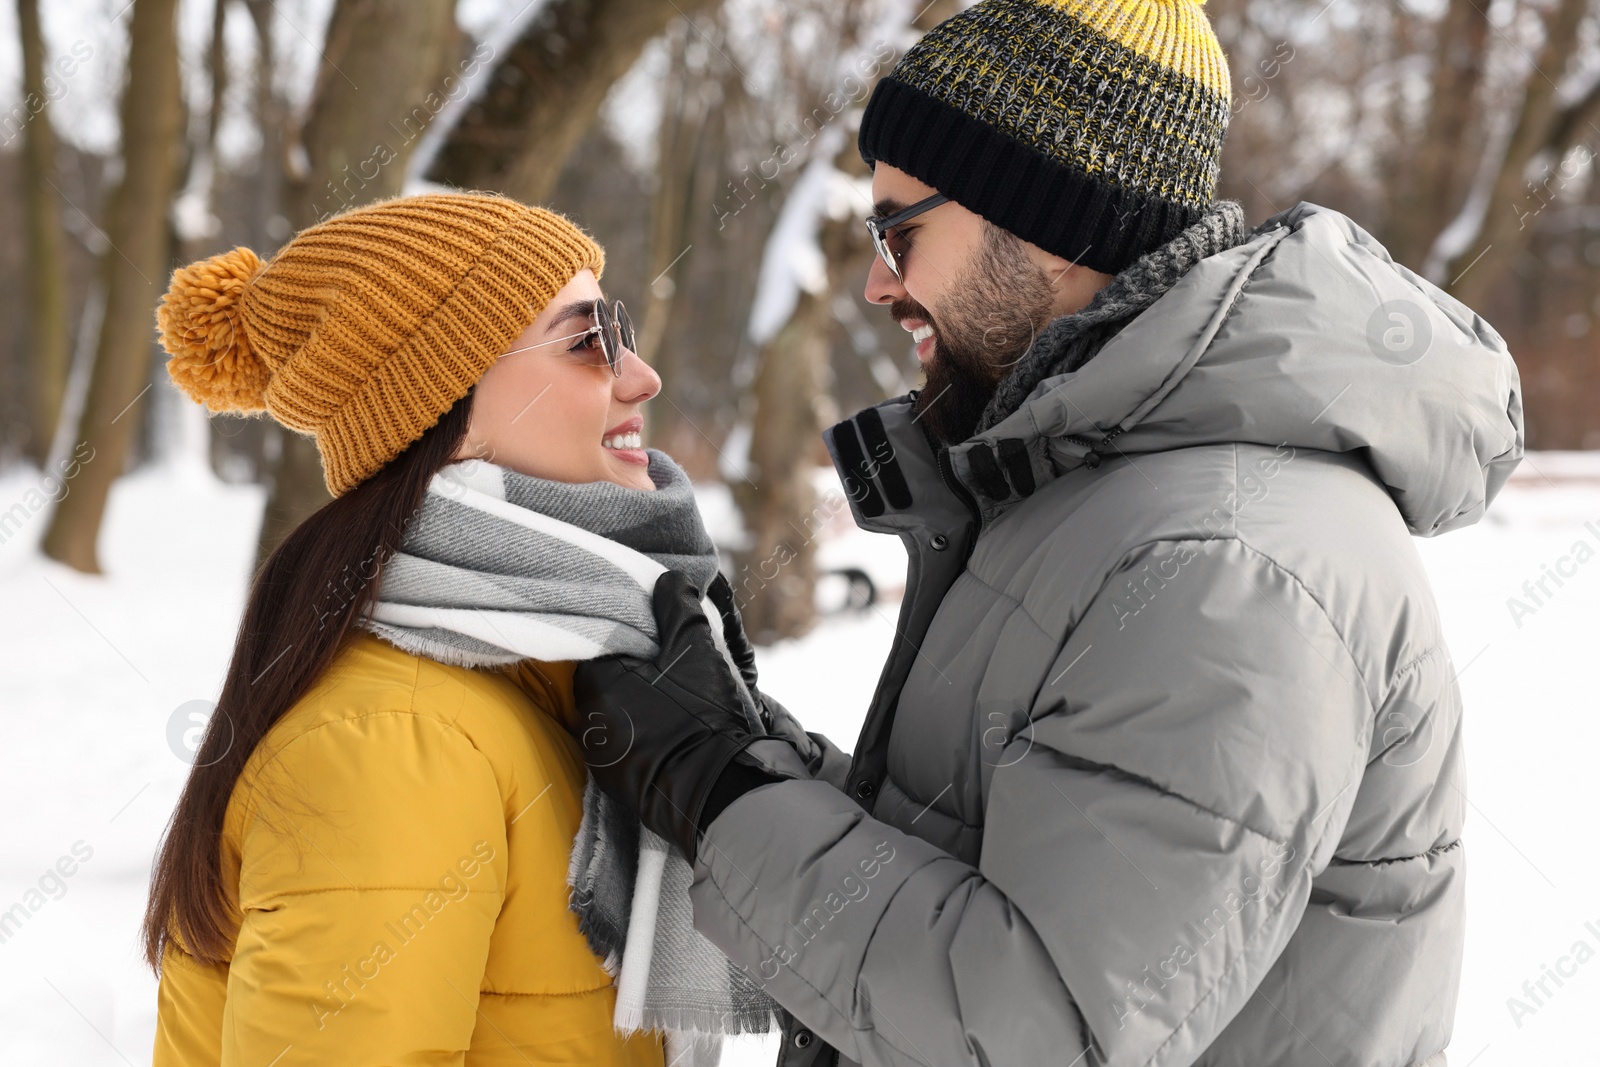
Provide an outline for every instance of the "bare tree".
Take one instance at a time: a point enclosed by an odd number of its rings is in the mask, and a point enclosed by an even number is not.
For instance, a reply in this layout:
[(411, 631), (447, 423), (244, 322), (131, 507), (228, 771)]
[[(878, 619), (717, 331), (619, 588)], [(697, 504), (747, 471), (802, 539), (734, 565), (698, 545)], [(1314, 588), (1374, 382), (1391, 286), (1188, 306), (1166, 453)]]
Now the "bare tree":
[(1460, 150), (1484, 114), (1480, 91), (1487, 65), (1490, 27), (1486, 5), (1476, 0), (1451, 0), (1436, 27), (1431, 57), (1427, 111), (1413, 152), (1394, 152), (1395, 169), (1394, 190), (1384, 237), (1389, 251), (1399, 262), (1419, 266), (1425, 262), (1434, 243), (1468, 195), (1474, 173), (1473, 160)]
[[(688, 402), (681, 394), (692, 368), (703, 369), (708, 353), (711, 307), (688, 299), (701, 258), (722, 252), (700, 236), (713, 197), (710, 190), (724, 160), (719, 153), (727, 147), (725, 108), (738, 91), (738, 74), (725, 64), (712, 64), (705, 53), (715, 54), (721, 26), (703, 29), (683, 20), (668, 32), (668, 69), (660, 95), (669, 105), (662, 108), (649, 209), (649, 241), (638, 355), (657, 370), (663, 381), (663, 393), (648, 423), (650, 442), (692, 465), (694, 455), (717, 447), (702, 437), (701, 423), (678, 405)], [(668, 340), (680, 335), (688, 317), (697, 320), (696, 343), (674, 344)], [(717, 293), (726, 294), (728, 287), (723, 283)]]
[[(824, 208), (815, 234), (825, 267), (823, 276), (797, 294), (793, 312), (760, 351), (754, 383), (750, 459), (753, 477), (732, 487), (750, 537), (734, 582), (746, 626), (754, 641), (765, 643), (805, 634), (815, 622), (816, 536), (824, 522), (813, 480), (819, 451), (818, 437), (829, 395), (829, 357), (836, 326), (833, 308), (840, 287), (856, 274), (869, 247), (855, 211), (830, 216)], [(814, 181), (838, 183), (842, 164), (862, 167), (851, 139), (827, 165), (804, 178), (795, 192), (826, 197), (836, 190), (806, 188)]]
[(191, 131), (193, 143), (187, 157), (187, 166), (173, 212), (174, 228), (177, 232), (177, 257), (180, 262), (192, 261), (206, 254), (218, 228), (213, 208), (217, 171), (217, 140), (228, 81), (229, 60), (225, 32), (228, 0), (213, 0), (212, 31), (206, 54), (206, 68), (209, 84), (209, 103), (202, 128)]
[(428, 172), (430, 179), (466, 188), (493, 188), (532, 203), (547, 198), (569, 153), (593, 123), (613, 83), (629, 70), (647, 43), (679, 16), (690, 18), (711, 0), (548, 0), (497, 65), (489, 84), (450, 132)]
[(686, 23), (675, 26), (668, 36), (669, 65), (662, 92), (664, 102), (657, 137), (658, 150), (654, 170), (655, 183), (650, 206), (650, 259), (648, 275), (652, 280), (642, 314), (638, 353), (645, 362), (657, 365), (657, 356), (677, 294), (677, 283), (670, 272), (687, 252), (699, 206), (696, 176), (703, 163), (713, 80), (705, 70), (692, 67), (687, 54), (690, 29)]
[(1587, 16), (1590, 0), (1562, 0), (1544, 20), (1544, 43), (1531, 65), (1512, 127), (1512, 131), (1489, 188), (1486, 208), (1476, 232), (1447, 265), (1444, 279), (1451, 293), (1469, 305), (1478, 304), (1493, 291), (1517, 256), (1528, 244), (1531, 232), (1524, 220), (1528, 214), (1537, 214), (1546, 202), (1526, 177), (1531, 164), (1543, 156), (1548, 162), (1547, 173), (1560, 163), (1600, 111), (1600, 79), (1588, 91), (1566, 106), (1561, 106), (1556, 79), (1565, 77), (1578, 50), (1580, 26)]
[(183, 117), (175, 23), (176, 0), (135, 0), (129, 30), (128, 69), (120, 105), (123, 174), (109, 198), (104, 229), (108, 245), (100, 259), (106, 301), (92, 375), (78, 434), (93, 451), (52, 516), (42, 549), (54, 559), (87, 573), (99, 573), (96, 545), (110, 486), (121, 472), (138, 419), (129, 415), (148, 389), (152, 336), (152, 310), (161, 291), (169, 258), (168, 212), (178, 176)]
[(65, 266), (56, 161), (57, 147), (48, 107), (50, 94), (44, 78), (45, 54), (37, 0), (18, 0), (17, 7), (23, 64), (23, 96), (31, 112), (35, 100), (39, 107), (23, 130), (22, 182), (28, 230), (28, 282), (32, 391), (30, 399), (30, 428), (29, 451), (41, 466), (46, 462), (62, 409), (70, 357), (70, 346)]
[(1372, 5), (1340, 23), (1321, 19), (1327, 8), (1286, 5), (1264, 23), (1247, 0), (1216, 0), (1214, 15), (1233, 67), (1236, 112), (1224, 164), (1223, 192), (1277, 211), (1303, 197), (1333, 204), (1371, 224), (1395, 258), (1429, 274), (1468, 305), (1479, 306), (1496, 291), (1533, 236), (1529, 223), (1595, 155), (1555, 173), (1580, 141), (1600, 135), (1600, 77), (1594, 76), (1594, 34), (1600, 27), (1591, 0), (1507, 3), (1508, 21), (1497, 29), (1481, 0), (1449, 0), (1436, 11), (1418, 11), (1405, 4)]
[[(858, 110), (828, 104), (839, 99), (839, 68), (831, 62), (821, 85), (811, 85), (797, 62), (789, 76), (800, 83), (800, 97), (810, 105), (805, 115), (826, 117), (827, 129), (813, 141), (813, 150), (821, 153), (791, 190), (784, 211), (802, 216), (820, 253), (821, 271), (800, 286), (788, 318), (761, 341), (754, 380), (749, 479), (732, 487), (751, 541), (741, 554), (734, 584), (752, 639), (765, 643), (806, 633), (815, 622), (815, 535), (822, 522), (812, 480), (824, 412), (830, 407), (829, 357), (836, 326), (833, 310), (842, 285), (860, 274), (871, 249), (860, 221), (868, 206), (849, 180), (866, 176), (854, 144)], [(859, 36), (870, 8), (858, 0), (832, 9), (838, 39), (831, 43), (833, 57), (857, 55), (862, 48)], [(953, 1), (922, 8), (913, 29), (924, 32), (954, 11)], [(762, 270), (785, 270), (785, 256), (769, 254)], [(843, 190), (855, 195), (842, 212), (831, 201)], [(788, 227), (782, 218), (777, 225), (779, 233)]]
[(276, 35), (274, 30), (275, 0), (243, 0), (255, 32), (256, 43), (251, 96), (251, 115), (260, 138), (257, 165), (251, 168), (250, 201), (252, 208), (248, 221), (251, 247), (264, 250), (273, 247), (289, 233), (288, 218), (282, 214), (287, 104), (274, 79), (278, 59)]
[[(441, 110), (448, 91), (443, 83), (461, 51), (452, 0), (338, 0), (332, 13), (306, 118), (284, 157), (283, 211), (295, 231), (342, 210), (398, 194), (402, 189), (408, 161), (429, 121)], [(258, 541), (258, 559), (264, 558), (286, 534), (330, 499), (323, 479), (319, 454), (312, 438), (280, 430), (278, 456), (269, 465), (270, 490)], [(271, 16), (257, 14), (258, 27)]]

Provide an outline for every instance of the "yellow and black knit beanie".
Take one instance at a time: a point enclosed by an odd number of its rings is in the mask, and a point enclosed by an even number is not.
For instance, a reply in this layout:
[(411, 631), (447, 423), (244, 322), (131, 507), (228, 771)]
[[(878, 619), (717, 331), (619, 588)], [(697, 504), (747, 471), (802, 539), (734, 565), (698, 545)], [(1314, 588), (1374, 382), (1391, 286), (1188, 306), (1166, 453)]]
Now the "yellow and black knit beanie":
[(561, 215), (493, 194), (453, 193), (400, 198), (354, 209), (301, 231), (267, 263), (244, 247), (178, 269), (156, 315), (169, 375), (188, 395), (214, 411), (267, 412), (280, 423), (316, 437), (328, 489), (337, 497), (370, 476), (424, 433), (467, 392), (572, 278), (585, 268), (602, 273), (604, 253), (579, 227)]
[(1200, 3), (1193, 0), (983, 0), (926, 33), (875, 89), (863, 116), (857, 145), (869, 166), (880, 160), (904, 171), (1007, 231), (1076, 263), (1113, 275), (1174, 237), (1197, 218), (1213, 198), (1232, 100), (1227, 61)]

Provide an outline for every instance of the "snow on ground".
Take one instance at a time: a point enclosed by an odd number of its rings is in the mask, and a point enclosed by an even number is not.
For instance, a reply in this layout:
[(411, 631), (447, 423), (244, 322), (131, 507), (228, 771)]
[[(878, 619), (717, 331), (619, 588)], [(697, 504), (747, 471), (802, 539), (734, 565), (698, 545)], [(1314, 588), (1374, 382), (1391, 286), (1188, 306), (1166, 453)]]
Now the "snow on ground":
[[(44, 514), (29, 514), (37, 477), (22, 469), (0, 474), (0, 718), (6, 730), (0, 763), (0, 910), (20, 925), (0, 928), (0, 1064), (91, 1067), (148, 1063), (154, 1024), (154, 981), (139, 961), (135, 941), (149, 861), (188, 767), (180, 755), (194, 702), (214, 697), (230, 647), (261, 506), (261, 492), (166, 467), (124, 478), (113, 492), (103, 544), (105, 577), (86, 577), (44, 561), (34, 552)], [(1436, 583), (1468, 710), (1470, 915), (1466, 964), (1451, 1058), (1455, 1067), (1598, 1062), (1593, 1021), (1600, 1002), (1600, 855), (1597, 850), (1600, 667), (1600, 455), (1542, 454), (1530, 458), (1480, 526), (1417, 545)], [(831, 617), (811, 635), (760, 651), (763, 685), (810, 725), (850, 748), (893, 634), (900, 555), (896, 541), (828, 524), (818, 552), (825, 567), (861, 566), (890, 597), (864, 612)], [(771, 1061), (772, 1042), (745, 1042), (726, 1061), (733, 1067)], [(20, 528), (4, 518), (24, 502)]]

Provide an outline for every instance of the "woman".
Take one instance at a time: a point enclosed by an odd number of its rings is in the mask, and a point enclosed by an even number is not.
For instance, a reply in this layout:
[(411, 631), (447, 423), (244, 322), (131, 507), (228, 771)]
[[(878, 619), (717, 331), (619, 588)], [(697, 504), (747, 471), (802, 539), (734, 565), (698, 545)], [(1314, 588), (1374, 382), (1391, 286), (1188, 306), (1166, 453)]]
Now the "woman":
[[(688, 903), (632, 824), (591, 788), (573, 738), (572, 661), (655, 648), (649, 588), (667, 566), (687, 574), (703, 596), (717, 572), (685, 475), (663, 454), (640, 448), (641, 408), (661, 383), (634, 353), (625, 311), (601, 300), (602, 250), (564, 217), (495, 196), (451, 193), (394, 200), (344, 214), (298, 234), (267, 264), (244, 248), (178, 270), (157, 317), (174, 382), (213, 410), (262, 411), (317, 440), (332, 501), (289, 535), (255, 578), (221, 696), (154, 869), (144, 932), (147, 957), (161, 973), (155, 1064), (661, 1064), (688, 1030), (766, 1030), (773, 1006), (727, 963), (710, 988), (674, 984)], [(702, 1039), (688, 1050), (714, 1060), (716, 1040)], [(633, 894), (633, 881), (649, 876), (651, 893)], [(736, 627), (728, 640), (749, 659)]]

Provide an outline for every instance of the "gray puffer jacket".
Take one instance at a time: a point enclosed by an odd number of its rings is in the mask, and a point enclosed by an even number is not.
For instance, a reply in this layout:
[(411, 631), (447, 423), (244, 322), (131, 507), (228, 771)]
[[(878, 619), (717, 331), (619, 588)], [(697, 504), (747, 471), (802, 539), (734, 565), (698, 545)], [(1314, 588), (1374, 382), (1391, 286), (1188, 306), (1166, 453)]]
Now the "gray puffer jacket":
[(1080, 370), (1048, 380), (1006, 421), (946, 453), (931, 449), (903, 397), (861, 412), (826, 435), (862, 527), (900, 535), (911, 558), (897, 636), (851, 762), (814, 752), (825, 779), (778, 782), (743, 795), (710, 826), (692, 890), (697, 927), (762, 981), (799, 1022), (785, 1040), (792, 1061), (878, 1065), (1212, 1065), (1234, 1067), (1409, 1067), (1433, 1058), (1450, 1039), (1462, 951), (1464, 886), (1461, 704), (1437, 609), (1411, 536), (1437, 534), (1477, 521), (1522, 454), (1519, 378), (1503, 342), (1483, 320), (1403, 267), (1343, 215), (1304, 204), (1269, 221), (1246, 243), (1202, 261)]

